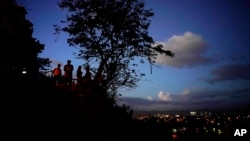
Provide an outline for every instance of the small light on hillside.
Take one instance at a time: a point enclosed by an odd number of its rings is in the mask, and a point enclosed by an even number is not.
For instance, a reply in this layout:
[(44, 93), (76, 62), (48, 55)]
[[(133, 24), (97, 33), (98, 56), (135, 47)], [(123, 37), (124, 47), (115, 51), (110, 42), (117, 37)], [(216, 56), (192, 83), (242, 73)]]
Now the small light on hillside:
[(26, 68), (23, 68), (22, 73), (23, 74), (27, 74)]

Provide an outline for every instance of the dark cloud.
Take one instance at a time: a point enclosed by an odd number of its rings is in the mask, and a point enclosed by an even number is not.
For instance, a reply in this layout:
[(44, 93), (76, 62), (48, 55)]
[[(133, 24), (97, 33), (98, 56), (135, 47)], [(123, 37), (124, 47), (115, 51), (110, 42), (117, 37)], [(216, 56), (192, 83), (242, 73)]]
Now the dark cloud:
[(218, 82), (230, 80), (250, 80), (250, 62), (246, 63), (236, 63), (224, 65), (212, 70), (211, 71), (212, 77), (207, 79), (204, 80), (210, 83), (213, 83)]

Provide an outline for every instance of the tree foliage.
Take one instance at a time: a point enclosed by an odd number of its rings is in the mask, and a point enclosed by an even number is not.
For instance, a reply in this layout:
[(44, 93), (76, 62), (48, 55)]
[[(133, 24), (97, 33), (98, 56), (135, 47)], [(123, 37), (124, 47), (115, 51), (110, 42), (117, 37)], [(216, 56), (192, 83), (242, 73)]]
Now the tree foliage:
[[(161, 44), (156, 45), (154, 39), (149, 35), (148, 30), (151, 21), (150, 19), (154, 14), (151, 9), (146, 9), (144, 2), (136, 0), (62, 0), (57, 4), (61, 9), (67, 11), (67, 18), (62, 21), (60, 25), (55, 25), (55, 29), (56, 33), (64, 32), (69, 33), (69, 37), (67, 41), (69, 45), (79, 48), (79, 52), (76, 57), (85, 60), (84, 64), (96, 63), (98, 67), (91, 66), (93, 71), (95, 72), (95, 79), (98, 79), (99, 76), (103, 76), (103, 87), (107, 88), (107, 92), (112, 95), (116, 95), (119, 88), (135, 88), (137, 83), (144, 74), (140, 73), (136, 68), (139, 63), (144, 63), (145, 58), (152, 66), (155, 62), (156, 56), (160, 53), (169, 56), (174, 56), (173, 52), (166, 50), (164, 50)], [(142, 61), (136, 61), (138, 58)]]
[(22, 71), (26, 71), (25, 75), (29, 78), (35, 78), (38, 74), (39, 69), (38, 54), (41, 53), (44, 48), (44, 44), (42, 44), (36, 39), (32, 37), (33, 29), (33, 24), (28, 20), (24, 17), (27, 13), (26, 9), (22, 6), (18, 5), (14, 0), (10, 1), (3, 1), (0, 6), (0, 19), (1, 23), (0, 28), (1, 60), (1, 73), (5, 76), (1, 77), (4, 82), (12, 78), (13, 76), (13, 81), (23, 77)]
[(51, 71), (51, 63), (52, 61), (48, 58), (44, 58), (38, 57), (38, 63), (40, 72), (46, 72)]

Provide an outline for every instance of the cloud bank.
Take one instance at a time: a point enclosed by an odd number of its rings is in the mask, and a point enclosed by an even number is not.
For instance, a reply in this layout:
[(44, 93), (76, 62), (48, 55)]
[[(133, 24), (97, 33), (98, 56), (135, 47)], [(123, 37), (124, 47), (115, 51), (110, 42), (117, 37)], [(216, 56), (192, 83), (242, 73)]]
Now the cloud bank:
[(159, 54), (157, 58), (156, 63), (174, 67), (176, 68), (189, 67), (193, 67), (201, 65), (206, 65), (215, 61), (207, 56), (206, 57), (206, 53), (208, 49), (206, 44), (204, 40), (200, 35), (187, 31), (182, 35), (175, 35), (170, 38), (165, 42), (159, 42), (157, 43), (162, 44), (164, 49), (172, 51), (175, 55), (175, 57), (171, 58)]
[(122, 97), (122, 101), (121, 103), (128, 105), (135, 111), (165, 111), (184, 110), (188, 110), (211, 109), (221, 109), (240, 108), (246, 106), (250, 106), (249, 100), (250, 98), (250, 89), (248, 88), (243, 89), (242, 87), (242, 89), (230, 90), (219, 90), (221, 91), (215, 90), (204, 89), (196, 90), (186, 89), (182, 92), (179, 94), (172, 94), (168, 92), (165, 93), (161, 92), (157, 93), (159, 94), (155, 94), (155, 97), (158, 98), (153, 100), (151, 96), (149, 99), (145, 98), (126, 97)]

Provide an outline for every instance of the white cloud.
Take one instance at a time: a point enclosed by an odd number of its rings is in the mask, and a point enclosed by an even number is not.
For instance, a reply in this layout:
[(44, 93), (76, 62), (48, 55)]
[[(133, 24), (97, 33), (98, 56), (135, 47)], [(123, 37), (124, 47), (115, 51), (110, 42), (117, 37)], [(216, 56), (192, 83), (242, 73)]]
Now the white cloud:
[(171, 94), (167, 92), (165, 93), (161, 91), (158, 93), (158, 97), (160, 100), (167, 101), (172, 101), (172, 99), (170, 95)]
[(157, 42), (163, 45), (164, 49), (172, 51), (175, 55), (175, 57), (171, 58), (167, 57), (164, 55), (160, 55), (158, 56), (156, 61), (157, 63), (179, 68), (184, 67), (193, 67), (199, 65), (205, 65), (212, 62), (214, 60), (210, 58), (205, 56), (206, 51), (207, 53), (207, 48), (206, 44), (204, 40), (200, 35), (187, 31), (182, 35), (174, 35), (165, 42)]
[(150, 96), (147, 97), (147, 98), (149, 101), (153, 101), (153, 98)]

